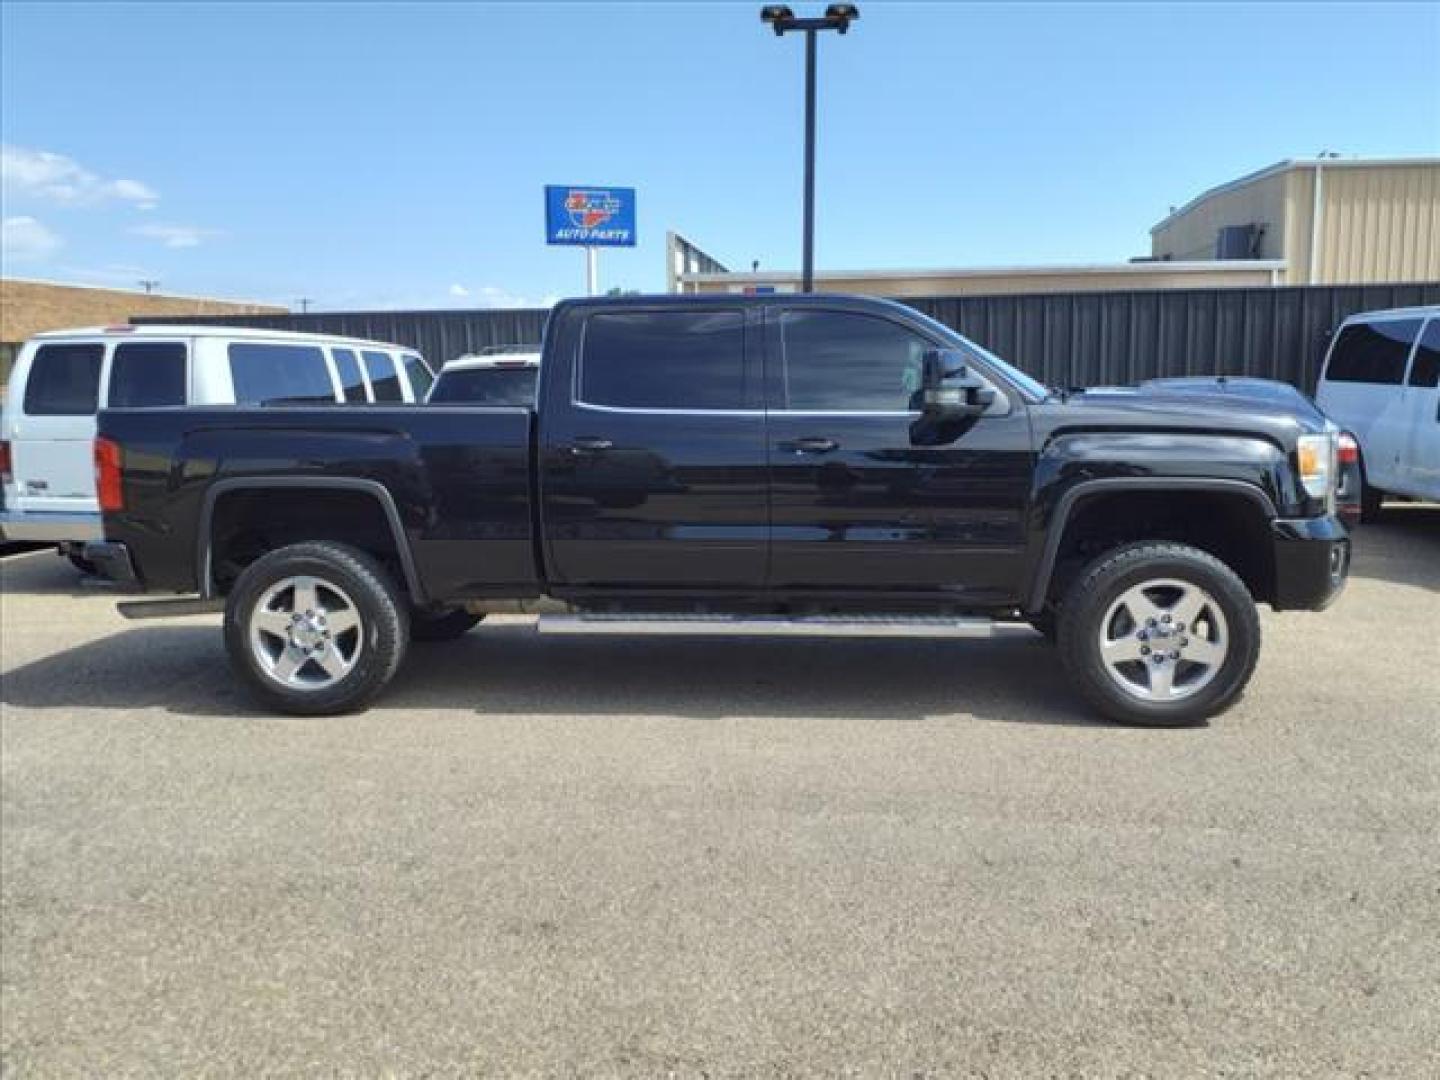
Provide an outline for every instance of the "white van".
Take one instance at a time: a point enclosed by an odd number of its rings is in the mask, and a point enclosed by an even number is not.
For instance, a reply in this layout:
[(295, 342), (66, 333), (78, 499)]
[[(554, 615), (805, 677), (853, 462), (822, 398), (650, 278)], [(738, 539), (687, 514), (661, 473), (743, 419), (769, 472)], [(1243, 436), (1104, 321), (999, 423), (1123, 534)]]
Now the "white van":
[(323, 335), (234, 327), (165, 325), (121, 326), (48, 332), (26, 341), (17, 358), (0, 418), (0, 540), (59, 543), (73, 558), (76, 544), (101, 537), (92, 455), (98, 408), (282, 404), (423, 402), (434, 376), (417, 351), (392, 344)]
[(1354, 433), (1359, 441), (1364, 481), (1362, 508), (1365, 521), (1374, 519), (1386, 494), (1440, 502), (1440, 305), (1361, 313), (1344, 320), (1331, 345), (1317, 389), (1316, 404), (1340, 426)]

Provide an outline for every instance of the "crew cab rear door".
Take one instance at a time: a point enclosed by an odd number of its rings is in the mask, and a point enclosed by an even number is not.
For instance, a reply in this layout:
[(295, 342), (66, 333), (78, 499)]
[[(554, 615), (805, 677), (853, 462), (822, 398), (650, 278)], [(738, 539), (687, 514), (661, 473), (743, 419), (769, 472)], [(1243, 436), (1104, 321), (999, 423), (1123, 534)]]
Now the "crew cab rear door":
[(539, 462), (543, 526), (550, 583), (563, 589), (634, 593), (684, 589), (687, 595), (759, 589), (764, 583), (768, 537), (765, 437), (760, 381), (759, 312), (742, 304), (588, 305), (580, 302), (553, 317), (542, 365)]
[(919, 328), (883, 313), (810, 302), (770, 307), (767, 313), (767, 425), (772, 524), (770, 589), (792, 595), (909, 596), (922, 602), (1008, 603), (1018, 594), (1025, 542), (1024, 522), (1033, 465), (1029, 419), (1019, 393), (1007, 391), (1005, 406), (972, 421), (952, 441), (939, 445), (915, 445), (911, 432), (919, 414), (922, 360), (926, 351), (941, 346)]

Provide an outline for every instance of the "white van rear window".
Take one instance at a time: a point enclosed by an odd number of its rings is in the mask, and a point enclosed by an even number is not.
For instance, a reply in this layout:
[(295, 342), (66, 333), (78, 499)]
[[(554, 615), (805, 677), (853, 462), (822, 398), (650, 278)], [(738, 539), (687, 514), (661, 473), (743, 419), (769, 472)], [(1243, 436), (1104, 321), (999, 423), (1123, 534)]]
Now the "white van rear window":
[(41, 346), (34, 355), (27, 380), (23, 404), (24, 413), (31, 416), (74, 416), (93, 415), (97, 408), (99, 381), (104, 352), (104, 345), (96, 344), (58, 344)]
[(1420, 327), (1419, 319), (1401, 319), (1348, 325), (1342, 330), (1333, 349), (1325, 377), (1327, 381), (1397, 385), (1403, 382), (1409, 353)]

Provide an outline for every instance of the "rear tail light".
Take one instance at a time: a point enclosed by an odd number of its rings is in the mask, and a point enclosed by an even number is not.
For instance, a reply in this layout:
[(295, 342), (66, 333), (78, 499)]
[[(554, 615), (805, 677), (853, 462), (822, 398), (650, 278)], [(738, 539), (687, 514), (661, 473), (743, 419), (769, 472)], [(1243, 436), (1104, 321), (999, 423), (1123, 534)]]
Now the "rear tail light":
[(125, 509), (121, 479), (121, 450), (117, 443), (101, 436), (94, 441), (95, 478), (99, 504), (101, 511), (119, 511)]
[(12, 479), (12, 467), (11, 446), (8, 440), (0, 440), (0, 483), (9, 483)]
[(1348, 432), (1342, 432), (1338, 439), (1338, 462), (1343, 465), (1350, 465), (1359, 463), (1359, 445), (1353, 435)]

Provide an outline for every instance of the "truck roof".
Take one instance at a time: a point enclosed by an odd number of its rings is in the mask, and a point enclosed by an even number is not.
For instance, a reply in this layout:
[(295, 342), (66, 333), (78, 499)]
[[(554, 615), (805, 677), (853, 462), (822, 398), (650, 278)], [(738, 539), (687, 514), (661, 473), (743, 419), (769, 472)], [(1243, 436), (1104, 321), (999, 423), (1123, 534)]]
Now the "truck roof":
[(916, 309), (889, 298), (845, 293), (776, 293), (759, 294), (721, 293), (645, 294), (639, 295), (586, 297), (560, 300), (554, 309), (577, 307), (599, 307), (608, 308), (674, 306), (691, 307), (700, 306), (775, 305), (796, 306), (815, 305), (862, 308), (887, 307), (914, 314)]

